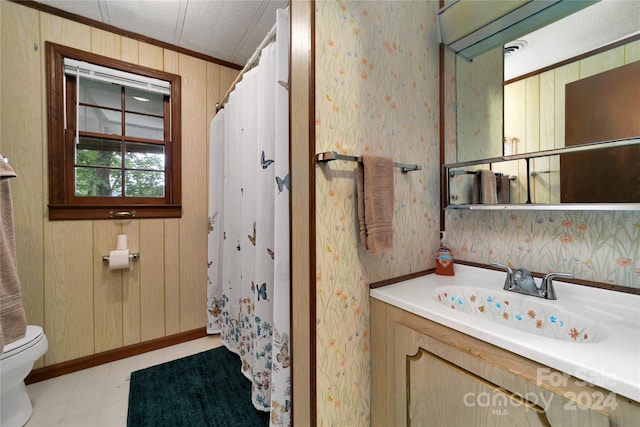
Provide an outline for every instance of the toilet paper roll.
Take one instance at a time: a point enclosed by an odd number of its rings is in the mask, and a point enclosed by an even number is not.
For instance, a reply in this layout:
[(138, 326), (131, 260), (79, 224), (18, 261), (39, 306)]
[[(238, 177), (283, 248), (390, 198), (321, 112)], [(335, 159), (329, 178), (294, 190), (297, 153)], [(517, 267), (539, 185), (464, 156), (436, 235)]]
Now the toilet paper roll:
[(110, 252), (109, 259), (109, 269), (122, 269), (129, 268), (129, 250), (114, 250)]
[(128, 247), (127, 235), (118, 235), (117, 238), (117, 242), (116, 249), (119, 250), (126, 250)]

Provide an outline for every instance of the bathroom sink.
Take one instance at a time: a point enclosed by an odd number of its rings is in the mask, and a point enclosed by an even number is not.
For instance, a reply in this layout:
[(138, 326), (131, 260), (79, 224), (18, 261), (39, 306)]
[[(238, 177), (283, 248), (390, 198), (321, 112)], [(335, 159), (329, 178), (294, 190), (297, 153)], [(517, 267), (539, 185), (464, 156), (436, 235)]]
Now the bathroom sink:
[(450, 328), (487, 343), (512, 352), (610, 391), (640, 402), (640, 300), (640, 295), (569, 283), (558, 280), (553, 283), (558, 300), (550, 300), (503, 290), (505, 272), (460, 264), (456, 264), (454, 277), (430, 274), (371, 289), (370, 294), (373, 299)]
[(433, 296), (440, 303), (452, 309), (522, 331), (541, 336), (576, 343), (589, 343), (601, 341), (606, 337), (605, 331), (593, 321), (581, 315), (558, 306), (552, 302), (547, 302), (537, 298), (499, 290), (493, 291), (485, 289), (454, 285), (439, 287), (435, 290)]

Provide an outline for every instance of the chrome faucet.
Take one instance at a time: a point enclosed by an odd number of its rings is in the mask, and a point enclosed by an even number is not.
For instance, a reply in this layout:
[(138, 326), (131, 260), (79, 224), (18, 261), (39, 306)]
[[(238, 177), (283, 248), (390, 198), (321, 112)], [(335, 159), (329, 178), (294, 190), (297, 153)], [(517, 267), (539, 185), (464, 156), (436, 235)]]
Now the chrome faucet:
[(521, 268), (514, 270), (506, 265), (492, 262), (491, 265), (505, 270), (507, 274), (503, 288), (505, 290), (538, 297), (551, 300), (556, 300), (557, 298), (552, 281), (553, 278), (560, 277), (570, 278), (574, 276), (569, 273), (550, 273), (544, 276), (540, 287), (537, 286), (531, 274), (528, 270)]
[(507, 276), (504, 284), (503, 289), (509, 291), (514, 290), (515, 286), (513, 278), (513, 271), (509, 266), (501, 264), (494, 262), (491, 263), (492, 266), (504, 269), (507, 273)]
[(573, 274), (567, 273), (552, 273), (547, 274), (543, 277), (541, 285), (539, 289), (540, 295), (543, 298), (551, 300), (556, 300), (557, 298), (553, 284), (552, 279), (557, 277), (570, 278), (574, 277)]

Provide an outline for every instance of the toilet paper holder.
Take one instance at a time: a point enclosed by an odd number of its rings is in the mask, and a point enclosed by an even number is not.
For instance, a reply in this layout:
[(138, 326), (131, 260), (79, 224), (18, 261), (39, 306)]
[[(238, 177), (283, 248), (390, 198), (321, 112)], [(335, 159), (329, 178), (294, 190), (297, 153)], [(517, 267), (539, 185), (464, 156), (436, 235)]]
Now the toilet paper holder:
[[(129, 259), (131, 259), (136, 260), (140, 258), (140, 254), (138, 253), (133, 253), (129, 254)], [(109, 262), (110, 257), (107, 255), (108, 256), (103, 256), (102, 259), (103, 262)]]

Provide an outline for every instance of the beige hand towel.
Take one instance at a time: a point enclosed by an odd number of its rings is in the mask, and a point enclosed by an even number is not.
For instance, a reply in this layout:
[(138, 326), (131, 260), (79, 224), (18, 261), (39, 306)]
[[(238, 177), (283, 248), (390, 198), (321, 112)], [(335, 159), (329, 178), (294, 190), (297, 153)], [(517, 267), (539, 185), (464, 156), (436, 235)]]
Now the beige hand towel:
[(17, 177), (11, 168), (0, 155), (0, 333), (2, 345), (8, 344), (25, 336), (26, 330), (26, 316), (22, 302), (20, 284), (18, 276), (12, 206), (9, 178)]
[(357, 182), (358, 213), (361, 243), (363, 248), (373, 254), (393, 250), (393, 220), (394, 198), (393, 171), (393, 159), (376, 156), (363, 156), (363, 161), (356, 168)]
[(477, 171), (477, 175), (474, 178), (473, 186), (472, 203), (477, 204), (477, 203), (484, 204), (497, 204), (498, 202), (497, 194), (496, 177), (494, 172), (490, 170), (483, 170), (485, 169)]
[(361, 245), (364, 250), (368, 250), (367, 243), (367, 236), (365, 218), (364, 189), (364, 167), (362, 162), (357, 162), (356, 173), (357, 206), (358, 217), (359, 231)]
[(497, 195), (497, 203), (502, 204), (510, 204), (510, 182), (509, 177), (505, 175), (501, 175), (496, 177)]

